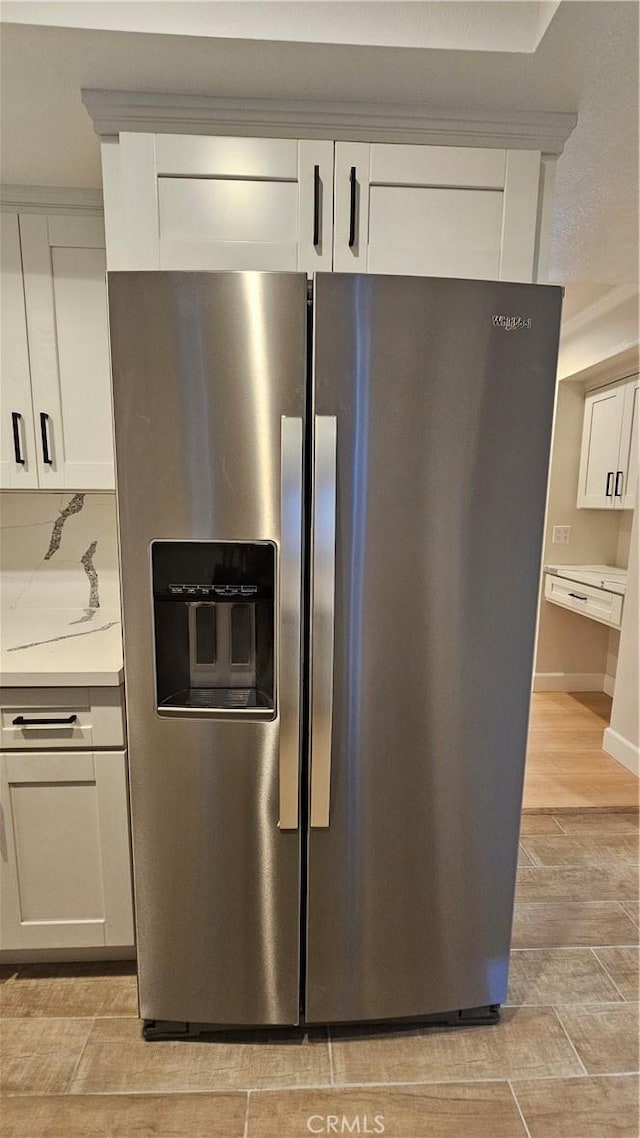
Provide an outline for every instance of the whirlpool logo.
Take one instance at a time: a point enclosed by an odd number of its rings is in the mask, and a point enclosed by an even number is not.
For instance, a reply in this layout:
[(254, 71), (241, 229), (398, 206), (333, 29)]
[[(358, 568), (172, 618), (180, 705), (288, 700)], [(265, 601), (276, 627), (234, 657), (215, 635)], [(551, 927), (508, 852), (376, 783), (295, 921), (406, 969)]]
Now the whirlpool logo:
[(525, 317), (518, 315), (509, 316), (496, 314), (492, 316), (493, 326), (506, 331), (519, 330), (530, 330), (532, 326), (532, 321), (531, 317)]

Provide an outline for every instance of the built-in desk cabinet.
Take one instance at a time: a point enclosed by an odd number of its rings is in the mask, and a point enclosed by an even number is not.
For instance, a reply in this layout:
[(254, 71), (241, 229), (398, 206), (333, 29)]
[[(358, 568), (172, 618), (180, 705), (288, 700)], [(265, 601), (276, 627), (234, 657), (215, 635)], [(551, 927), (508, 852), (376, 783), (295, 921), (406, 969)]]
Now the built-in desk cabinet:
[(585, 398), (585, 404), (578, 484), (577, 508), (616, 509), (634, 509), (636, 502), (638, 475), (638, 448), (640, 444), (638, 421), (640, 414), (640, 378), (636, 375), (624, 381), (588, 392)]
[(106, 262), (103, 219), (98, 215), (6, 211), (0, 214), (0, 244), (2, 256), (2, 352), (0, 456), (0, 489), (104, 490), (114, 488), (114, 471), (105, 270)]
[(165, 134), (123, 132), (102, 142), (102, 154), (108, 265), (110, 269), (247, 269), (394, 273), (529, 281), (534, 280), (541, 204), (541, 152), (534, 150)]

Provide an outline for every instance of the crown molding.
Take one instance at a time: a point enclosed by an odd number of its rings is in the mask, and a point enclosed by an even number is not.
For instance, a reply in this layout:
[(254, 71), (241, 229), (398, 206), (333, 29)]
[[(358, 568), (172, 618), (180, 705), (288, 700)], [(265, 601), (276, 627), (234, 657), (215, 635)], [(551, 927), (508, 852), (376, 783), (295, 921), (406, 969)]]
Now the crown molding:
[(84, 89), (82, 99), (99, 136), (113, 136), (123, 131), (136, 132), (318, 138), (352, 141), (400, 142), (424, 144), (533, 149), (559, 156), (577, 121), (577, 114), (549, 112), (441, 113), (416, 104), (402, 104), (275, 99), (243, 99)]
[(71, 209), (75, 212), (83, 212), (100, 215), (103, 211), (103, 195), (100, 189), (2, 184), (0, 188), (0, 208), (5, 211), (16, 210), (23, 212), (41, 212), (54, 213), (65, 212)]

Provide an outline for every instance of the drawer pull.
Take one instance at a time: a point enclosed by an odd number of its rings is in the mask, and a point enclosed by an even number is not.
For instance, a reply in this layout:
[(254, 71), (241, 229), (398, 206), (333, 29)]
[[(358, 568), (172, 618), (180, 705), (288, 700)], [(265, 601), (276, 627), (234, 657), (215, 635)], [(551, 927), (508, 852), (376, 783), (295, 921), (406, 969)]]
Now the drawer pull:
[(12, 722), (14, 726), (44, 726), (48, 725), (53, 726), (68, 726), (77, 722), (77, 714), (72, 714), (67, 717), (53, 718), (27, 718), (21, 715), (14, 718)]
[(582, 601), (587, 601), (588, 599), (587, 595), (580, 594), (573, 592), (569, 592), (569, 596)]

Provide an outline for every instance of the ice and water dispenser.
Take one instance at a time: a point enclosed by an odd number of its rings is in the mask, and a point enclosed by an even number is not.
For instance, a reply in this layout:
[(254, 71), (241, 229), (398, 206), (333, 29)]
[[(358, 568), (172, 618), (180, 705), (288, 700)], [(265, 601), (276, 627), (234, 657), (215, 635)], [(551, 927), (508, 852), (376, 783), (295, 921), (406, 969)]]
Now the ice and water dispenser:
[(237, 714), (255, 718), (272, 718), (275, 714), (275, 546), (268, 542), (201, 542), (155, 541), (151, 546), (157, 705), (159, 714), (231, 716)]

